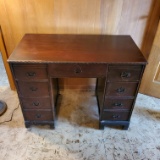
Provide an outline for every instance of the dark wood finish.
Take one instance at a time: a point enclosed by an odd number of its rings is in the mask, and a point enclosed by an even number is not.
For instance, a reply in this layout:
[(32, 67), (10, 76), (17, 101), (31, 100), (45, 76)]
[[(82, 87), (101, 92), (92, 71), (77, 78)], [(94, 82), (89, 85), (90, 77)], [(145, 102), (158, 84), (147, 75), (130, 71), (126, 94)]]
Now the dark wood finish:
[(51, 108), (50, 97), (45, 98), (39, 97), (41, 98), (21, 98), (22, 105), (23, 109), (50, 109)]
[(101, 119), (105, 120), (104, 119), (106, 120), (117, 121), (127, 121), (129, 117), (130, 116), (128, 111), (106, 111), (102, 113), (101, 118)]
[(96, 95), (98, 104), (99, 114), (100, 112), (103, 107), (105, 92), (105, 90), (106, 86), (105, 88), (106, 81), (106, 77), (102, 78), (97, 78), (96, 87)]
[(32, 80), (30, 81), (35, 80), (44, 79), (48, 79), (46, 67), (46, 65), (25, 65), (21, 64), (23, 65), (17, 64), (19, 65), (14, 65), (13, 70), (15, 77), (16, 80), (28, 80), (26, 81)]
[(80, 63), (128, 63), (145, 64), (146, 61), (138, 48), (130, 36), (122, 36), (124, 35), (117, 36), (95, 35), (68, 35), (46, 34), (26, 34), (13, 52), (8, 61), (11, 62), (28, 62), (33, 63), (31, 62), (44, 63), (66, 63), (64, 62), (71, 63), (77, 62)]
[(53, 119), (53, 115), (51, 110), (46, 110), (48, 111), (44, 110), (25, 110), (24, 113), (25, 116), (24, 116), (26, 120), (33, 121), (52, 121)]
[(32, 125), (50, 125), (50, 128), (52, 129), (56, 128), (55, 127), (53, 119), (52, 121), (34, 121), (36, 120), (32, 121), (25, 120), (25, 127), (28, 128)]
[(128, 97), (133, 96), (134, 96), (137, 90), (138, 83), (130, 82), (110, 82), (112, 83), (107, 83), (106, 97), (107, 96), (115, 96), (119, 97), (124, 96), (130, 96)]
[(112, 99), (111, 98), (107, 98), (106, 96), (104, 103), (103, 111), (104, 109), (104, 111), (111, 110), (130, 110), (133, 104), (134, 100), (132, 99), (125, 99), (127, 98), (123, 99), (118, 99), (117, 97)]
[(140, 79), (141, 73), (143, 66), (139, 65), (134, 66), (130, 65), (125, 66), (121, 65), (117, 66), (117, 65), (115, 66), (110, 66), (108, 70), (108, 81), (113, 81), (111, 82), (116, 81), (139, 81)]
[(48, 65), (49, 75), (52, 77), (59, 77), (57, 78), (64, 77), (89, 77), (87, 78), (92, 77), (90, 78), (99, 77), (105, 77), (106, 75), (106, 65), (104, 64), (98, 64), (100, 65), (94, 64), (78, 64), (74, 63), (70, 64), (62, 63), (64, 64), (50, 64)]
[(100, 129), (104, 129), (104, 126), (107, 126), (105, 125), (113, 127), (116, 126), (122, 126), (122, 129), (127, 130), (129, 126), (130, 122), (131, 121), (120, 121), (106, 120), (108, 121), (104, 120), (101, 120), (99, 123), (99, 127)]
[(96, 94), (97, 96), (99, 111), (99, 126), (101, 130), (107, 125), (122, 125), (125, 130), (129, 127), (130, 119), (133, 109), (139, 86), (146, 63), (146, 61), (140, 51), (135, 44), (130, 36), (117, 36), (95, 35), (64, 35), (26, 34), (23, 38), (8, 60), (10, 65), (17, 89), (25, 121), (26, 128), (34, 124), (49, 124), (53, 129), (56, 116), (57, 104), (57, 98), (59, 94), (58, 78), (64, 77), (97, 78)]
[(134, 105), (140, 83), (141, 78), (144, 70), (144, 64), (143, 66), (139, 65), (133, 66), (122, 65), (118, 67), (117, 65), (113, 65), (108, 67), (108, 78), (106, 82), (106, 91), (104, 100), (104, 104), (100, 112), (100, 129), (103, 129), (105, 125), (122, 125), (124, 129), (128, 129), (131, 115), (133, 110)]
[(23, 97), (44, 97), (49, 95), (49, 87), (48, 82), (27, 82), (21, 81), (17, 83), (20, 94)]

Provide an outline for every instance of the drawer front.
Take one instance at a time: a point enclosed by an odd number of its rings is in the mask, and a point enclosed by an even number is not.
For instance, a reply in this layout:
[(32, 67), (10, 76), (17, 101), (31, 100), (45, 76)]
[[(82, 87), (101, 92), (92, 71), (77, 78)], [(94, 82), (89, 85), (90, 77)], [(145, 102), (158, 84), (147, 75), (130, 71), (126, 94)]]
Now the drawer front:
[(103, 112), (101, 118), (101, 120), (105, 120), (120, 121), (125, 121), (129, 119), (129, 114), (131, 113), (127, 112), (123, 112), (122, 111), (120, 112), (115, 111), (117, 112), (114, 111), (112, 112), (113, 111), (106, 111), (108, 112)]
[(44, 79), (48, 79), (47, 74), (47, 69), (45, 65), (28, 65), (30, 66), (24, 65), (14, 65), (13, 68), (13, 70), (15, 77), (16, 80), (35, 80)]
[(142, 66), (140, 65), (136, 66), (109, 66), (108, 73), (108, 81), (113, 81), (111, 82), (116, 81), (139, 81), (140, 79), (141, 74), (142, 70)]
[(34, 121), (49, 121), (53, 120), (53, 114), (51, 110), (47, 111), (43, 110), (27, 110), (23, 112), (25, 119), (25, 120)]
[(20, 94), (20, 96), (25, 97), (36, 97), (49, 96), (49, 87), (47, 82), (25, 82), (21, 81), (17, 83)]
[(22, 108), (25, 109), (51, 109), (51, 107), (50, 98), (21, 98)]
[(105, 77), (106, 75), (106, 73), (107, 65), (103, 64), (49, 64), (48, 68), (49, 70), (48, 72), (50, 76), (59, 78), (60, 77), (92, 77), (90, 78), (99, 77)]
[(109, 110), (112, 109), (116, 109), (114, 110), (120, 109), (118, 110), (123, 109), (130, 110), (133, 104), (134, 100), (132, 99), (107, 99), (106, 97), (104, 104), (103, 111)]
[(125, 83), (121, 82), (116, 82), (118, 83), (107, 83), (107, 87), (106, 96), (134, 96), (137, 90), (138, 83), (133, 83), (129, 82), (131, 83), (123, 82)]

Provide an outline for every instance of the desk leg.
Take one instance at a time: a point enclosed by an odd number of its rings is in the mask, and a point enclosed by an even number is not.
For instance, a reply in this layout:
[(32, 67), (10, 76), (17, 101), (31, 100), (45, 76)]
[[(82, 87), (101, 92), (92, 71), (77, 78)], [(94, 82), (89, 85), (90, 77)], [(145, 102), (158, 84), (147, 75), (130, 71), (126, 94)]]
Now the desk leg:
[(99, 122), (99, 128), (100, 130), (104, 130), (104, 126), (106, 126), (101, 122)]
[(30, 127), (30, 122), (26, 122), (25, 120), (25, 127), (28, 128)]
[(59, 108), (58, 103), (59, 93), (59, 89), (58, 78), (50, 78), (50, 91), (51, 95), (50, 93), (51, 96), (50, 96), (52, 108), (53, 114), (53, 123), (50, 124), (50, 128), (54, 129), (55, 127), (54, 122), (56, 119), (58, 108)]
[(50, 129), (55, 129), (54, 122), (51, 124), (50, 125)]
[(120, 129), (127, 130), (128, 130), (130, 122), (129, 124), (129, 121), (115, 121), (103, 120), (99, 122), (99, 129), (103, 130), (105, 126), (112, 127), (116, 127), (120, 126), (122, 128)]
[[(106, 78), (104, 77), (102, 78), (97, 78), (96, 87), (96, 93), (98, 105), (99, 117), (100, 120), (100, 118), (103, 106), (105, 94), (105, 88)], [(99, 120), (99, 129), (103, 129), (102, 130), (104, 129), (104, 124)]]

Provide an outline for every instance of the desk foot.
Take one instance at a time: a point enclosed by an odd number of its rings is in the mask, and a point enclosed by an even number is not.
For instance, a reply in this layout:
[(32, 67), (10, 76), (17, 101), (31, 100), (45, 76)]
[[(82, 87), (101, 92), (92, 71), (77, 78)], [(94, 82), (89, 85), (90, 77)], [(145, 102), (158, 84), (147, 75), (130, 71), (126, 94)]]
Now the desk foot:
[(124, 125), (122, 128), (124, 129), (122, 130), (128, 130), (129, 126), (129, 124), (128, 125)]
[(55, 128), (54, 124), (50, 124), (50, 129), (55, 129)]
[(101, 122), (99, 122), (99, 128), (100, 130), (104, 130), (104, 126), (106, 126)]
[(25, 122), (25, 127), (28, 128), (31, 126), (30, 122)]
[(129, 126), (129, 121), (108, 121), (102, 120), (104, 121), (100, 121), (99, 124), (99, 129), (102, 130), (103, 130), (105, 126), (122, 126), (123, 131), (124, 130), (128, 130)]
[(55, 129), (54, 122), (55, 121), (41, 121), (43, 122), (35, 121), (25, 121), (25, 127), (28, 128), (32, 125), (49, 125), (50, 127), (50, 129)]

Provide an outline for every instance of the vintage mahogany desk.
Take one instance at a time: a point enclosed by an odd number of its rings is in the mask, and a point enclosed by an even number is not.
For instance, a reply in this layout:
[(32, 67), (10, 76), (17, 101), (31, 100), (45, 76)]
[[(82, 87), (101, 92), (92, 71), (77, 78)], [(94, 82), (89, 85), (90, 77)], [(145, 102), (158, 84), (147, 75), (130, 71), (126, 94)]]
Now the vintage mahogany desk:
[(27, 127), (33, 124), (48, 124), (54, 128), (54, 124), (56, 113), (56, 103), (58, 95), (58, 78), (66, 77), (97, 78), (96, 94), (97, 96), (99, 112), (99, 120), (100, 128), (103, 129), (105, 125), (121, 125), (126, 129), (128, 128), (132, 112), (137, 94), (142, 76), (146, 63), (146, 61), (138, 48), (130, 36), (118, 36), (96, 35), (74, 35), (26, 34), (21, 41), (10, 57), (8, 61), (10, 65), (15, 82), (26, 126)]

